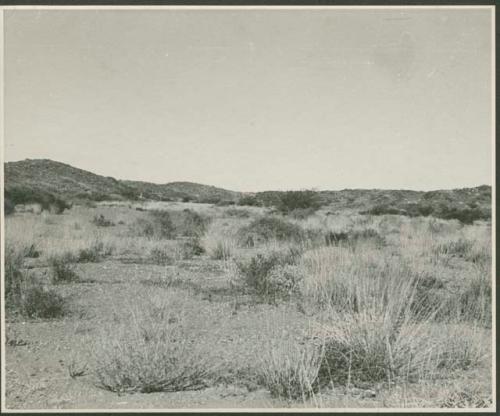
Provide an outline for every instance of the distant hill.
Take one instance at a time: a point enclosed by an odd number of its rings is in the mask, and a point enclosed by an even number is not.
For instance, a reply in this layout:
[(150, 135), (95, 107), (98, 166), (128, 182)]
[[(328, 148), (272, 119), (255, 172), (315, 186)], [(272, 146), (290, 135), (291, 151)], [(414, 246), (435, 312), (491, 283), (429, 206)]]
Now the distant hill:
[[(394, 213), (424, 215), (426, 211), (435, 212), (451, 209), (461, 210), (468, 209), (479, 210), (486, 216), (491, 216), (491, 186), (483, 185), (472, 188), (464, 188), (448, 190), (424, 191), (367, 189), (346, 189), (338, 191), (318, 191), (317, 196), (321, 205), (326, 207), (331, 211), (343, 211), (379, 213)], [(262, 205), (271, 206), (279, 204), (281, 192), (277, 191), (267, 191), (253, 194), (254, 198)]]
[[(71, 202), (82, 200), (102, 201), (107, 200), (148, 200), (238, 203), (240, 201), (245, 205), (252, 205), (274, 206), (278, 205), (283, 192), (279, 191), (271, 191), (252, 193), (237, 192), (206, 185), (188, 182), (174, 182), (163, 184), (116, 179), (99, 175), (62, 163), (46, 159), (27, 159), (22, 161), (5, 163), (5, 187), (6, 197), (12, 199), (14, 203), (24, 203), (31, 198), (42, 199), (47, 205), (52, 203), (54, 197)], [(463, 216), (463, 212), (476, 218), (486, 218), (491, 216), (491, 186), (484, 185), (479, 187), (425, 192), (408, 190), (352, 189), (346, 189), (338, 191), (320, 191), (316, 194), (320, 204), (330, 211), (368, 212), (374, 214), (393, 213), (407, 215), (436, 215), (446, 218), (450, 218)]]
[(227, 200), (234, 201), (239, 198), (240, 193), (210, 186), (187, 182), (175, 182), (164, 184), (157, 184), (145, 182), (118, 180), (112, 177), (101, 176), (63, 163), (45, 159), (27, 159), (22, 161), (5, 163), (5, 189), (6, 193), (19, 188), (32, 190), (43, 193), (49, 193), (67, 200), (75, 200), (84, 199), (97, 201), (106, 200), (139, 199), (168, 200), (191, 200), (200, 202), (214, 200)]

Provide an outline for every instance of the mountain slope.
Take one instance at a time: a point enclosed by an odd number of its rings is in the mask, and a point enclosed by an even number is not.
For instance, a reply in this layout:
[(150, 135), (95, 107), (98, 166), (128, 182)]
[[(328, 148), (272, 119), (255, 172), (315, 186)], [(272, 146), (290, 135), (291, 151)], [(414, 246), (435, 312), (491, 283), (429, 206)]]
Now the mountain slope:
[(63, 163), (45, 159), (27, 159), (22, 161), (5, 163), (5, 187), (6, 193), (16, 188), (24, 188), (44, 193), (50, 193), (69, 200), (80, 199), (102, 200), (111, 199), (135, 199), (140, 197), (148, 199), (163, 200), (176, 200), (184, 198), (192, 200), (199, 200), (210, 198), (233, 200), (238, 199), (239, 193), (210, 186), (186, 182), (174, 182), (161, 185), (146, 182), (118, 180), (114, 178), (98, 175)]

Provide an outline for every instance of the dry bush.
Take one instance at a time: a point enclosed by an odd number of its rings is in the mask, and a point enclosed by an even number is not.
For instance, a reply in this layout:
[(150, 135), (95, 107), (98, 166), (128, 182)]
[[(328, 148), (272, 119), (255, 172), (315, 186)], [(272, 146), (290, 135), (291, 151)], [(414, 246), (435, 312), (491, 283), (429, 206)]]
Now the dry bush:
[(17, 313), (30, 318), (56, 318), (66, 314), (66, 303), (64, 299), (52, 290), (46, 289), (23, 268), (23, 253), (16, 250), (8, 245), (5, 251), (5, 305), (7, 314)]
[(115, 226), (115, 223), (107, 219), (101, 214), (98, 216), (94, 216), (94, 217), (91, 222), (95, 225), (99, 227), (106, 227)]
[(271, 241), (271, 240), (300, 242), (307, 239), (307, 235), (303, 229), (298, 225), (294, 223), (276, 216), (265, 216), (255, 220), (246, 226), (242, 227), (238, 232), (238, 239), (241, 246), (248, 247), (252, 247), (256, 245)]
[(105, 257), (111, 255), (113, 251), (113, 247), (109, 245), (105, 245), (102, 241), (93, 241), (90, 246), (86, 248), (80, 249), (78, 254), (77, 261), (82, 263), (91, 262), (95, 263), (101, 261)]
[(51, 272), (52, 282), (55, 284), (76, 282), (80, 280), (80, 276), (76, 273), (74, 264), (73, 264), (76, 259), (69, 253), (67, 254), (58, 256), (54, 256), (49, 259), (49, 263), (51, 268)]
[(256, 254), (247, 259), (240, 259), (236, 261), (239, 277), (245, 286), (249, 288), (260, 297), (269, 301), (275, 301), (280, 298), (288, 298), (297, 293), (299, 284), (302, 278), (300, 271), (295, 265), (301, 258), (294, 249), (285, 248), (280, 250), (268, 250)]

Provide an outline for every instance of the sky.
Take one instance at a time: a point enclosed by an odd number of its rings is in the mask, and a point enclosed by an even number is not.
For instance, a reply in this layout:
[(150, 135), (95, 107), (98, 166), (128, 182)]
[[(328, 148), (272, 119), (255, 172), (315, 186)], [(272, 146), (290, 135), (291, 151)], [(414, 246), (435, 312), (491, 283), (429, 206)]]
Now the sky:
[(366, 188), (432, 190), (492, 184), (492, 9), (408, 9), (194, 10), (4, 10), (4, 160), (47, 158), (114, 178), (155, 182), (190, 181), (241, 191)]

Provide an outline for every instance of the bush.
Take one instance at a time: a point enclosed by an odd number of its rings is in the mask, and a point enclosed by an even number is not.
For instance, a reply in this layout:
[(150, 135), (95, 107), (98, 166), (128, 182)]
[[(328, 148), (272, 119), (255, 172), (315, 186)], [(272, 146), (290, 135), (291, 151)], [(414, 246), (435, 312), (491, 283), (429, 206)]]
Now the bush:
[(22, 270), (24, 259), (22, 252), (18, 251), (11, 247), (7, 246), (5, 250), (5, 259), (4, 263), (5, 271), (5, 296), (6, 306), (15, 309), (23, 305), (22, 304), (23, 290), (26, 284), (26, 277)]
[(215, 205), (220, 206), (230, 206), (235, 205), (236, 202), (232, 200), (221, 200)]
[(105, 247), (103, 243), (95, 240), (89, 248), (83, 249), (80, 250), (78, 256), (75, 261), (84, 263), (88, 262), (95, 263), (100, 262), (104, 257), (112, 254), (112, 247)]
[(161, 239), (162, 238), (171, 239), (175, 238), (175, 229), (171, 219), (170, 215), (167, 211), (155, 210), (150, 212), (150, 214), (154, 220), (155, 231)]
[(302, 220), (307, 218), (314, 214), (317, 210), (316, 208), (298, 208), (293, 210), (288, 213), (291, 217), (298, 220)]
[(150, 252), (149, 258), (154, 264), (163, 265), (172, 264), (174, 263), (174, 259), (167, 250), (158, 248), (153, 248)]
[(277, 298), (288, 298), (298, 291), (298, 285), (302, 277), (298, 271), (293, 265), (299, 260), (295, 252), (287, 250), (282, 252), (276, 251), (264, 254), (260, 253), (250, 258), (249, 261), (240, 261), (236, 263), (240, 277), (245, 284), (259, 296), (269, 301), (276, 301)]
[(5, 253), (5, 301), (6, 311), (19, 313), (24, 316), (31, 318), (53, 318), (61, 316), (65, 313), (65, 300), (53, 291), (43, 289), (37, 281), (33, 277), (22, 270), (23, 262), (23, 253), (14, 251), (11, 247), (7, 247)]
[(109, 220), (107, 220), (102, 214), (98, 216), (94, 216), (93, 220), (92, 221), (93, 224), (99, 227), (106, 227), (115, 226), (115, 223)]
[(241, 198), (240, 198), (237, 204), (241, 206), (261, 206), (262, 204), (260, 200), (257, 197), (253, 196), (245, 196)]
[(176, 231), (169, 212), (158, 210), (148, 211), (147, 218), (138, 218), (133, 226), (134, 231), (141, 236), (150, 237), (154, 237), (160, 239), (175, 239)]
[(182, 243), (181, 247), (183, 260), (184, 259), (190, 259), (194, 256), (199, 256), (203, 254), (204, 254), (205, 250), (201, 245), (199, 239), (197, 238), (190, 238)]
[(305, 190), (303, 191), (290, 191), (284, 192), (279, 194), (279, 202), (277, 205), (277, 209), (282, 213), (286, 214), (291, 212), (295, 210), (309, 210), (316, 211), (321, 205), (319, 200), (318, 193), (310, 190)]
[(23, 301), (23, 314), (28, 317), (33, 318), (56, 318), (65, 315), (66, 304), (65, 300), (53, 290), (49, 290), (37, 285), (33, 285), (27, 288)]
[(51, 267), (52, 273), (52, 281), (54, 284), (65, 283), (69, 283), (79, 281), (79, 276), (75, 271), (75, 267), (73, 263), (75, 259), (72, 255), (68, 254), (58, 256), (54, 256), (49, 259), (49, 263)]
[(405, 211), (397, 208), (391, 207), (387, 205), (383, 204), (379, 205), (376, 205), (373, 207), (367, 210), (359, 212), (361, 213), (359, 214), (368, 215), (373, 215), (377, 216), (382, 215), (405, 215), (406, 213)]
[(229, 208), (224, 211), (225, 216), (241, 218), (246, 218), (250, 217), (250, 212), (244, 209), (233, 208)]
[(58, 197), (48, 192), (47, 192), (25, 187), (13, 187), (5, 191), (5, 198), (11, 201), (13, 205), (36, 203), (40, 204), (44, 210), (49, 210), (53, 213), (60, 214), (65, 210), (71, 208), (70, 204)]
[(365, 241), (369, 241), (373, 242), (376, 246), (383, 246), (385, 243), (385, 238), (376, 231), (372, 229), (366, 229), (362, 230), (354, 230), (347, 232), (339, 232), (329, 231), (324, 234), (324, 239), (327, 246), (342, 244), (348, 244), (351, 246), (355, 246), (359, 243)]
[(30, 246), (24, 248), (24, 257), (31, 258), (36, 258), (40, 257), (41, 253), (38, 249), (37, 251), (35, 244), (31, 244)]
[(4, 198), (4, 214), (5, 216), (13, 214), (15, 211), (15, 204), (8, 198)]
[(465, 224), (472, 224), (476, 220), (489, 220), (491, 217), (491, 212), (486, 209), (474, 208), (464, 207), (466, 208), (450, 207), (445, 205), (441, 205), (440, 207), (434, 214), (436, 217), (444, 219), (456, 219)]
[(185, 209), (182, 214), (183, 218), (183, 224), (179, 228), (180, 233), (185, 236), (194, 237), (201, 237), (205, 233), (210, 220), (196, 212), (188, 209)]
[(249, 247), (253, 247), (257, 244), (272, 240), (283, 241), (289, 241), (300, 242), (306, 238), (306, 234), (302, 228), (298, 225), (280, 218), (271, 216), (272, 217), (264, 217), (254, 220), (247, 226), (241, 228), (238, 232), (238, 239), (241, 245)]

